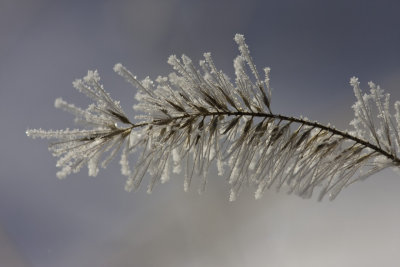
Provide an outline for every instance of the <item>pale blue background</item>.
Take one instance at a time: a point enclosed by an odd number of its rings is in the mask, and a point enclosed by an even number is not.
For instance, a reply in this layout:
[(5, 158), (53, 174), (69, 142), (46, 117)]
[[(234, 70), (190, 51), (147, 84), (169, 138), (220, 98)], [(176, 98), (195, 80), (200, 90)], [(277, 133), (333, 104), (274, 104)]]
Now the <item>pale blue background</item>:
[(236, 202), (228, 203), (229, 189), (223, 178), (211, 174), (206, 195), (198, 196), (196, 187), (184, 194), (182, 177), (176, 177), (167, 184), (158, 186), (152, 195), (146, 195), (145, 188), (135, 193), (126, 193), (123, 189), (125, 178), (121, 176), (117, 161), (95, 178), (89, 178), (85, 170), (62, 181), (56, 178), (55, 160), (47, 150), (45, 141), (31, 140), (24, 135), (27, 128), (55, 128), (73, 127), (72, 117), (53, 107), (54, 99), (61, 96), (68, 101), (85, 106), (90, 102), (73, 89), (70, 82), (85, 75), (88, 69), (98, 69), (106, 88), (114, 98), (120, 99), (126, 112), (132, 116), (133, 89), (112, 72), (112, 66), (120, 61), (140, 77), (165, 75), (171, 72), (166, 60), (170, 54), (187, 54), (197, 62), (205, 51), (212, 51), (216, 65), (229, 74), (233, 74), (232, 61), (238, 52), (232, 38), (236, 32), (245, 34), (257, 67), (272, 66), (273, 110), (288, 115), (300, 115), (345, 129), (352, 117), (353, 92), (348, 83), (351, 76), (357, 75), (365, 89), (367, 81), (374, 80), (392, 94), (393, 100), (400, 100), (400, 5), (398, 1), (185, 1), (90, 1), (0, 0), (0, 265), (1, 266), (69, 267), (76, 266), (353, 266), (400, 266), (400, 177), (389, 169), (345, 190), (334, 202), (307, 200), (270, 191), (259, 201), (253, 200), (253, 190), (245, 190)]

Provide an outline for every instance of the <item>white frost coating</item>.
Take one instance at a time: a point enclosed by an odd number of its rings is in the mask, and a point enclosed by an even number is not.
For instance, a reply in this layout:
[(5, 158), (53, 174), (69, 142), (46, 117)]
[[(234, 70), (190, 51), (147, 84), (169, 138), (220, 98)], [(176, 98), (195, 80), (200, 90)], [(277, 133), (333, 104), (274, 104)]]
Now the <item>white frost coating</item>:
[(164, 183), (170, 180), (170, 168), (169, 164), (170, 165), (169, 161), (166, 161), (166, 163), (160, 179), (161, 183)]
[(116, 73), (122, 77), (128, 82), (132, 84), (133, 86), (138, 88), (142, 90), (146, 93), (151, 96), (153, 95), (151, 91), (144, 87), (141, 82), (137, 80), (136, 76), (135, 76), (129, 71), (120, 63), (117, 63), (113, 68)]
[(182, 55), (182, 58), (181, 56), (183, 64), (188, 67), (189, 66), (192, 64), (192, 60), (188, 57), (186, 55)]
[(88, 176), (92, 176), (93, 177), (97, 176), (98, 172), (99, 172), (98, 163), (100, 154), (99, 153), (95, 153), (97, 154), (91, 158), (88, 162)]
[(130, 178), (128, 178), (125, 184), (125, 191), (130, 192), (131, 192), (134, 187), (134, 184), (132, 179)]
[(233, 202), (234, 201), (235, 201), (237, 197), (237, 193), (232, 189), (230, 191), (229, 201)]
[(234, 68), (236, 77), (239, 78), (243, 75), (246, 75), (244, 69), (244, 60), (243, 56), (239, 55), (234, 60)]
[[(395, 109), (395, 113), (394, 116), (396, 121), (397, 127), (397, 132), (399, 132), (400, 134), (400, 101), (396, 101), (394, 105)], [(400, 149), (399, 150), (400, 152)]]
[(236, 34), (234, 39), (239, 46), (239, 50), (244, 58), (248, 64), (248, 65), (256, 79), (258, 85), (260, 85), (262, 84), (258, 73), (255, 65), (250, 55), (250, 53), (247, 44), (245, 43), (245, 39), (243, 35), (239, 34)]
[(173, 173), (180, 174), (182, 170), (181, 159), (180, 155), (177, 149), (173, 149), (172, 151), (173, 163)]
[(113, 68), (114, 72), (115, 72), (119, 74), (123, 71), (124, 68), (122, 64), (120, 63), (116, 63)]
[(266, 184), (266, 180), (264, 180), (260, 183), (259, 184), (255, 193), (255, 199), (261, 199), (262, 196), (264, 191), (264, 188)]
[(188, 192), (189, 190), (190, 185), (188, 181), (185, 179), (184, 182), (184, 192)]
[(131, 171), (129, 166), (128, 155), (128, 150), (126, 149), (127, 145), (121, 155), (120, 163), (121, 165), (121, 171), (122, 175), (126, 176), (130, 176), (131, 175)]
[(58, 171), (56, 174), (57, 178), (62, 179), (63, 179), (70, 174), (72, 170), (70, 166), (66, 165), (68, 166), (65, 166), (61, 169), (63, 170)]
[(168, 64), (169, 64), (174, 68), (172, 69), (176, 70), (179, 74), (184, 75), (186, 74), (185, 68), (184, 67), (180, 61), (177, 57), (176, 55), (171, 55), (168, 59)]
[(87, 76), (86, 76), (82, 79), (87, 83), (91, 83), (89, 82), (94, 81), (99, 82), (100, 81), (100, 77), (97, 70), (93, 71), (89, 70)]
[(266, 86), (268, 95), (268, 98), (271, 99), (272, 94), (272, 90), (270, 86), (270, 75), (271, 69), (270, 67), (266, 67), (265, 69), (264, 67), (265, 78), (264, 82)]

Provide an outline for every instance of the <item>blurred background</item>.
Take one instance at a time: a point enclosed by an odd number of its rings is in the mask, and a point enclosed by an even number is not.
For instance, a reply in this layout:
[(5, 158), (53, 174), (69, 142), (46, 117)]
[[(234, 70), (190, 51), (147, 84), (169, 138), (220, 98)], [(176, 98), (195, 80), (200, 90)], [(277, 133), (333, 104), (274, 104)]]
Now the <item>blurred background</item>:
[(347, 129), (353, 114), (351, 107), (355, 100), (349, 82), (350, 77), (358, 76), (365, 91), (371, 79), (391, 93), (393, 101), (400, 100), (400, 3), (396, 1), (337, 0), (333, 1), (241, 1), (191, 0), (100, 1), (0, 0), (0, 11), (0, 266), (117, 266), (377, 266), (400, 266), (400, 177), (389, 169), (344, 190), (334, 202), (303, 199), (271, 190), (259, 201), (254, 200), (254, 189), (244, 190), (236, 202), (229, 203), (229, 186), (215, 172), (211, 173), (206, 193), (199, 197), (195, 183), (190, 192), (183, 193), (183, 177), (177, 176), (166, 184), (157, 186), (152, 195), (147, 195), (145, 185), (138, 192), (128, 193), (123, 190), (125, 181), (117, 160), (95, 178), (88, 178), (86, 169), (61, 181), (56, 178), (55, 160), (48, 151), (46, 141), (28, 139), (25, 134), (26, 128), (60, 129), (73, 126), (73, 117), (53, 107), (55, 98), (61, 97), (69, 102), (85, 107), (91, 102), (72, 88), (72, 81), (86, 75), (88, 69), (98, 69), (106, 88), (115, 99), (120, 99), (124, 109), (131, 117), (135, 91), (111, 70), (114, 64), (120, 62), (141, 78), (168, 74), (171, 70), (166, 61), (170, 54), (188, 54), (196, 63), (204, 52), (211, 52), (218, 67), (229, 75), (233, 74), (232, 62), (238, 51), (233, 39), (235, 33), (243, 33), (258, 67), (270, 66), (273, 91), (272, 107), (275, 112), (298, 116), (302, 115), (322, 123), (331, 123), (341, 129)]

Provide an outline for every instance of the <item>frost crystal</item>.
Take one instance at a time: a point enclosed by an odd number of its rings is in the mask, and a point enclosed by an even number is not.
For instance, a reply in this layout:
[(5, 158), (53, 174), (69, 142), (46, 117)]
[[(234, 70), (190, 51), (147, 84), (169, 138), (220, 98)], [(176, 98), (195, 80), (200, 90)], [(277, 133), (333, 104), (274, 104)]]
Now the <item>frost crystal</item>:
[[(27, 136), (58, 140), (48, 147), (58, 160), (56, 165), (62, 169), (56, 175), (63, 178), (87, 165), (89, 170), (89, 176), (97, 176), (100, 166), (104, 168), (121, 151), (121, 173), (128, 177), (125, 187), (127, 191), (138, 188), (147, 173), (150, 178), (147, 191), (151, 192), (155, 184), (167, 182), (172, 174), (184, 172), (184, 190), (189, 190), (194, 176), (200, 177), (200, 193), (205, 189), (209, 169), (215, 163), (219, 175), (226, 175), (231, 188), (230, 200), (235, 200), (244, 185), (256, 187), (255, 197), (260, 198), (266, 189), (273, 187), (277, 189), (285, 188), (289, 192), (308, 198), (319, 188), (319, 200), (328, 195), (333, 200), (344, 187), (358, 180), (363, 179), (387, 167), (398, 168), (400, 163), (400, 101), (395, 102), (395, 115), (390, 114), (389, 96), (378, 86), (370, 82), (370, 93), (363, 95), (357, 78), (350, 79), (357, 101), (353, 106), (355, 117), (351, 124), (355, 130), (347, 132), (301, 118), (272, 113), (271, 107), (270, 68), (264, 68), (265, 78), (261, 78), (252, 59), (243, 35), (237, 34), (234, 39), (238, 45), (240, 54), (234, 61), (235, 78), (232, 82), (226, 74), (216, 68), (210, 53), (205, 53), (198, 69), (188, 56), (183, 55), (180, 59), (174, 55), (169, 57), (168, 62), (175, 71), (166, 77), (159, 77), (153, 82), (148, 76), (141, 81), (120, 63), (114, 65), (114, 71), (138, 89), (136, 98), (139, 102), (133, 107), (139, 113), (136, 117), (138, 123), (131, 123), (117, 101), (113, 100), (100, 83), (100, 78), (97, 71), (89, 71), (87, 76), (72, 83), (76, 89), (94, 101), (87, 109), (82, 109), (59, 98), (55, 102), (56, 107), (74, 114), (76, 123), (87, 125), (85, 129), (47, 131), (40, 129), (27, 130)], [(141, 153), (134, 167), (130, 166), (129, 156), (136, 152)]]

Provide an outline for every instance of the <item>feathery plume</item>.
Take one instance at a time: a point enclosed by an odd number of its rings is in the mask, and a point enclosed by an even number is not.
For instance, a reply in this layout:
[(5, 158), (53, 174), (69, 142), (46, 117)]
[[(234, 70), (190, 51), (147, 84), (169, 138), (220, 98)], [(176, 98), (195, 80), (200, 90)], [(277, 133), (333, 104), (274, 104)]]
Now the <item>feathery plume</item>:
[[(167, 77), (158, 77), (154, 83), (148, 76), (142, 82), (120, 63), (114, 65), (114, 71), (138, 89), (136, 99), (140, 102), (133, 108), (140, 113), (136, 118), (140, 121), (134, 124), (128, 119), (117, 101), (113, 100), (100, 83), (100, 78), (97, 71), (89, 71), (87, 76), (72, 83), (76, 89), (92, 99), (94, 103), (84, 110), (66, 102), (60, 98), (56, 99), (55, 106), (76, 115), (75, 121), (87, 125), (88, 129), (46, 131), (39, 129), (27, 130), (27, 136), (58, 140), (48, 147), (53, 155), (59, 158), (56, 165), (62, 169), (56, 175), (63, 178), (87, 165), (89, 170), (89, 176), (97, 176), (100, 166), (105, 167), (121, 151), (121, 173), (127, 177), (125, 189), (130, 191), (139, 187), (147, 173), (151, 177), (148, 186), (149, 194), (156, 184), (168, 181), (173, 173), (185, 172), (184, 189), (189, 190), (194, 176), (200, 176), (200, 193), (206, 188), (208, 170), (215, 162), (219, 175), (225, 175), (231, 187), (230, 200), (235, 200), (244, 186), (255, 186), (255, 197), (260, 198), (266, 189), (274, 187), (278, 190), (283, 189), (308, 199), (318, 190), (319, 200), (328, 195), (332, 201), (343, 188), (388, 167), (400, 168), (400, 101), (395, 102), (395, 115), (390, 114), (389, 97), (380, 87), (370, 82), (370, 94), (363, 94), (356, 77), (350, 79), (357, 101), (353, 106), (355, 117), (351, 124), (355, 130), (348, 132), (302, 118), (273, 113), (271, 107), (270, 68), (264, 68), (265, 79), (261, 78), (252, 59), (243, 35), (237, 34), (234, 39), (238, 45), (240, 54), (234, 61), (235, 78), (233, 83), (226, 74), (216, 68), (210, 53), (205, 53), (198, 69), (185, 54), (180, 59), (174, 55), (167, 60), (175, 71)], [(141, 153), (135, 165), (131, 167), (129, 161), (130, 153)]]

